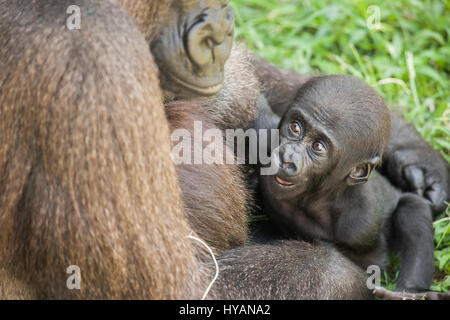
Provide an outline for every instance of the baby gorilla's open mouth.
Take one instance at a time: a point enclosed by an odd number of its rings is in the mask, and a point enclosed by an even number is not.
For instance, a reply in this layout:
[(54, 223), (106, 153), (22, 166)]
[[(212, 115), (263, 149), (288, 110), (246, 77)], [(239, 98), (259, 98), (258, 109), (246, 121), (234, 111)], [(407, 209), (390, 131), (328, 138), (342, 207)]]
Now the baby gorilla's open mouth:
[(291, 186), (294, 184), (292, 183), (291, 183), (280, 178), (281, 177), (275, 176), (275, 180), (278, 181), (276, 182), (284, 186)]

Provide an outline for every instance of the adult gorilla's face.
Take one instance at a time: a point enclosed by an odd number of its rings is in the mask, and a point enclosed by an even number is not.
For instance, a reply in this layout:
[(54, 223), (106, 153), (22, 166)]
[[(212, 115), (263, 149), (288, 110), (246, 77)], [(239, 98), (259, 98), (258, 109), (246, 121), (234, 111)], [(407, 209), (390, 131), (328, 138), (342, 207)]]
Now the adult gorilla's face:
[(228, 5), (229, 0), (202, 0), (198, 1), (174, 1), (172, 9), (159, 38), (151, 44), (151, 50), (160, 69), (161, 87), (179, 98), (186, 98), (200, 96), (209, 96), (217, 94), (222, 88), (224, 77), (224, 65), (230, 54), (233, 42), (234, 26), (234, 13)]

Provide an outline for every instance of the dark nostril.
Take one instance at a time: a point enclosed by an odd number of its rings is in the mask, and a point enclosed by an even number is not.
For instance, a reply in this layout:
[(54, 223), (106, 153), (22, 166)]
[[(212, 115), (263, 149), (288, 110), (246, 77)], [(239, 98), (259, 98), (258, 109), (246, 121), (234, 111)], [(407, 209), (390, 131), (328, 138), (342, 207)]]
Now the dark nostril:
[(197, 19), (187, 31), (184, 42), (189, 59), (197, 66), (204, 69), (204, 73), (214, 73), (216, 69), (223, 70), (223, 67), (231, 52), (233, 40), (234, 26), (234, 14), (229, 6), (224, 8), (209, 8), (201, 13), (201, 19)]
[(288, 163), (283, 163), (281, 166), (282, 170), (288, 175), (291, 176), (295, 175), (297, 171), (297, 168), (294, 163), (290, 162), (286, 162)]
[(213, 38), (216, 45), (220, 45), (226, 40), (229, 35), (233, 33), (234, 27), (234, 14), (233, 9), (227, 6), (227, 7), (216, 10), (211, 10), (210, 15), (211, 20), (213, 23)]

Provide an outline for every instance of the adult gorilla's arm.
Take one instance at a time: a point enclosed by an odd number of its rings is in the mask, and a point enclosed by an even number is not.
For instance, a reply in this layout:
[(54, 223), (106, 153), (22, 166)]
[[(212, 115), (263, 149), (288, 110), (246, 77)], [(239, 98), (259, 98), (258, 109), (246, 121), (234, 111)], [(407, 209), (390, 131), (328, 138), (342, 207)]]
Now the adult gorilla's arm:
[(296, 95), (297, 89), (307, 81), (311, 76), (299, 74), (295, 72), (282, 70), (263, 59), (253, 54), (250, 54), (250, 60), (261, 86), (261, 93), (263, 93), (272, 109), (278, 116), (282, 116)]
[[(435, 214), (445, 210), (444, 201), (448, 199), (450, 194), (449, 171), (447, 163), (439, 153), (431, 148), (420, 136), (413, 126), (409, 124), (401, 117), (392, 112), (392, 124), (391, 139), (383, 159), (383, 169), (390, 180), (405, 191), (412, 191), (423, 196), (430, 201)], [(282, 116), (295, 96), (297, 89), (307, 81), (311, 76), (304, 75), (290, 71), (281, 70), (262, 58), (252, 55), (251, 61), (261, 84), (262, 91), (272, 109), (277, 115)]]

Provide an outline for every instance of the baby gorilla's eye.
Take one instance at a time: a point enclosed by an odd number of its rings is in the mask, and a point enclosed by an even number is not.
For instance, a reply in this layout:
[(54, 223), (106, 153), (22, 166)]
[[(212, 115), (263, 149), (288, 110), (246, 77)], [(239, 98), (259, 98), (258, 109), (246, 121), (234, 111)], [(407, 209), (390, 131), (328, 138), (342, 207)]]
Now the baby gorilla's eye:
[(324, 144), (318, 141), (316, 142), (314, 142), (312, 146), (315, 151), (321, 152), (325, 151), (325, 147)]
[(293, 133), (297, 135), (301, 135), (300, 134), (302, 130), (301, 131), (301, 126), (298, 121), (294, 121), (290, 123), (290, 128)]

